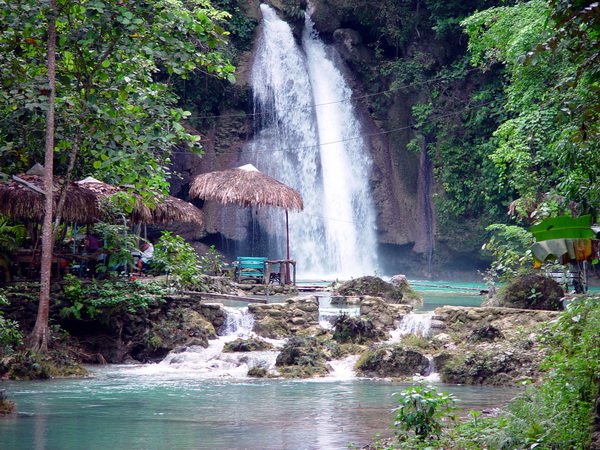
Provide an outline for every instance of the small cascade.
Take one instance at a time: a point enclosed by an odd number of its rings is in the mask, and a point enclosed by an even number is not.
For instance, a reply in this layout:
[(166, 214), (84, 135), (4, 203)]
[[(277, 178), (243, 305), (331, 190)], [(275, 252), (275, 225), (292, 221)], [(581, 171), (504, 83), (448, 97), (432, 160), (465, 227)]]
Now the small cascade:
[(330, 330), (333, 328), (333, 320), (338, 316), (343, 314), (354, 317), (360, 316), (360, 309), (358, 306), (340, 305), (331, 305), (331, 296), (324, 296), (319, 299), (319, 323), (322, 328)]
[(429, 312), (425, 313), (411, 313), (403, 316), (395, 331), (390, 332), (393, 340), (397, 340), (402, 336), (411, 334), (423, 337), (429, 337), (433, 316), (433, 312)]
[(242, 337), (248, 337), (252, 332), (254, 324), (254, 316), (249, 312), (247, 308), (243, 308), (223, 307), (227, 313), (226, 320), (221, 329), (221, 334), (224, 336), (237, 338)]
[(209, 378), (229, 377), (242, 378), (246, 377), (249, 369), (253, 367), (260, 367), (269, 370), (274, 369), (277, 351), (231, 352), (223, 353), (225, 344), (239, 338), (247, 338), (253, 335), (254, 316), (248, 312), (247, 308), (224, 307), (227, 313), (226, 320), (220, 331), (220, 336), (216, 339), (210, 340), (207, 348), (199, 346), (191, 346), (174, 350), (162, 361), (157, 365), (149, 366), (149, 370), (157, 372), (166, 371), (187, 371), (192, 372), (197, 376)]
[(422, 378), (430, 382), (440, 382), (441, 380), (439, 374), (436, 369), (434, 361), (432, 357), (427, 357), (429, 361), (429, 364), (428, 375)]
[(335, 318), (343, 314), (350, 316), (360, 316), (360, 311), (358, 307), (354, 308), (349, 307), (341, 308), (328, 306), (330, 307), (319, 307), (319, 323), (323, 328), (328, 329), (332, 329), (333, 327), (332, 323)]
[(360, 356), (361, 355), (350, 355), (344, 358), (330, 361), (329, 365), (331, 369), (328, 379), (329, 377), (334, 378), (340, 380), (345, 380), (352, 379), (356, 377), (356, 373), (354, 367)]

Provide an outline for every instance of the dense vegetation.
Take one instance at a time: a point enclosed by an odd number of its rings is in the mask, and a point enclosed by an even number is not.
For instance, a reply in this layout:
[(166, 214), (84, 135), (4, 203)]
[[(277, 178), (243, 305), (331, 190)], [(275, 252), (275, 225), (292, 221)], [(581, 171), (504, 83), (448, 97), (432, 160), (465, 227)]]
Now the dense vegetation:
[[(318, 11), (329, 8), (328, 17), (337, 19), (341, 26), (359, 30), (366, 46), (374, 49), (375, 59), (349, 62), (355, 73), (359, 74), (370, 96), (365, 99), (374, 117), (379, 120), (392, 143), (419, 152), (425, 149), (433, 163), (437, 182), (436, 209), (440, 233), (436, 239), (452, 250), (478, 249), (486, 239), (485, 227), (493, 223), (524, 224), (563, 213), (596, 215), (600, 205), (598, 173), (598, 125), (600, 111), (598, 77), (598, 37), (600, 18), (597, 5), (589, 1), (481, 1), (441, 2), (437, 0), (395, 2), (369, 1), (329, 2)], [(400, 101), (412, 105), (412, 117), (407, 125), (400, 117), (388, 115), (393, 103)], [(291, 4), (301, 7), (301, 2), (288, 1), (284, 4), (291, 11)], [(509, 205), (512, 216), (506, 216)]]

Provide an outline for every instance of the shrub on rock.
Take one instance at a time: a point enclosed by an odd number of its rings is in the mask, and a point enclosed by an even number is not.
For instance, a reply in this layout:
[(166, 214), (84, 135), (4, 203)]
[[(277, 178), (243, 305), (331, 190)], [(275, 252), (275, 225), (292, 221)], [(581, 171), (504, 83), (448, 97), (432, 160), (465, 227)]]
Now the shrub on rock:
[(334, 326), (333, 339), (340, 343), (346, 343), (363, 344), (369, 341), (377, 341), (385, 338), (385, 334), (380, 330), (377, 329), (371, 320), (358, 317), (354, 317), (344, 314), (335, 317), (333, 324)]
[(310, 377), (329, 374), (327, 362), (330, 358), (326, 353), (324, 347), (313, 337), (292, 337), (284, 346), (281, 351), (276, 360), (276, 366), (281, 375), (285, 377), (296, 378)]
[(563, 310), (563, 305), (561, 301), (565, 294), (561, 286), (554, 279), (538, 274), (525, 274), (527, 275), (517, 276), (500, 289), (497, 296), (485, 302), (483, 306), (497, 306), (526, 309), (543, 310)]

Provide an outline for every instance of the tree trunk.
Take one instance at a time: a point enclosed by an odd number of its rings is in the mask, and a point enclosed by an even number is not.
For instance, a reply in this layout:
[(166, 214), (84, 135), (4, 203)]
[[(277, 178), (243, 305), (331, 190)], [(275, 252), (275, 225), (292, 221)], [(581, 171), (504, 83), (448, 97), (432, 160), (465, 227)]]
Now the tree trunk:
[(54, 242), (52, 226), (53, 192), (53, 184), (54, 172), (53, 168), (54, 146), (55, 81), (56, 55), (56, 26), (55, 22), (56, 0), (50, 0), (50, 6), (51, 12), (49, 17), (48, 32), (48, 43), (47, 66), (49, 89), (48, 110), (46, 116), (46, 129), (44, 175), (45, 207), (42, 229), (42, 249), (40, 279), (40, 290), (38, 311), (35, 325), (28, 339), (28, 345), (35, 351), (45, 353), (48, 348), (50, 288), (51, 276), (52, 253)]

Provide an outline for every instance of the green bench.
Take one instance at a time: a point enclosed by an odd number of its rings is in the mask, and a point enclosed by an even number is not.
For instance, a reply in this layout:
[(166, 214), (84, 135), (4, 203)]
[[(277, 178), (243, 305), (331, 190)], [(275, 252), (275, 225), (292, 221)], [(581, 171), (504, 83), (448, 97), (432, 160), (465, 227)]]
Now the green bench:
[(264, 283), (267, 257), (238, 257), (234, 263), (235, 269), (235, 278), (236, 282), (240, 283), (244, 280), (252, 280), (262, 284)]

